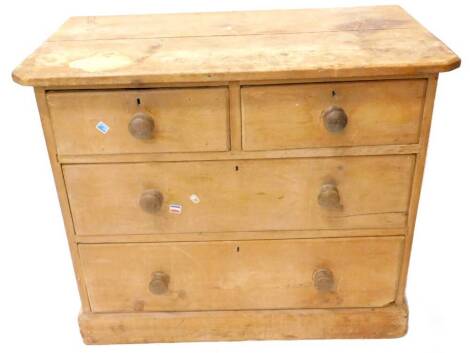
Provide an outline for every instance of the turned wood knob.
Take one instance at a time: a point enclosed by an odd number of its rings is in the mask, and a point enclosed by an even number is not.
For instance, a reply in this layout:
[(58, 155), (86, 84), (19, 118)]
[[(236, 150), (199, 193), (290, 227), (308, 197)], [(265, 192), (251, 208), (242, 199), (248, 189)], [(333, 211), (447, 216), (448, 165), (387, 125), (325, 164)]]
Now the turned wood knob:
[(339, 208), (340, 206), (340, 197), (339, 192), (335, 184), (327, 183), (329, 184), (323, 184), (320, 189), (317, 200), (318, 200), (318, 204), (322, 207), (327, 208)]
[(138, 139), (149, 139), (153, 138), (155, 126), (155, 122), (151, 116), (147, 114), (139, 112), (133, 116), (128, 125), (128, 129), (132, 136)]
[(322, 117), (325, 128), (329, 131), (334, 133), (342, 131), (346, 127), (348, 120), (348, 118), (345, 112), (342, 108), (335, 106), (331, 106), (323, 112)]
[(146, 190), (141, 194), (139, 202), (140, 207), (146, 212), (149, 213), (155, 213), (161, 209), (163, 201), (163, 195), (158, 190), (150, 189), (151, 190)]
[(156, 295), (161, 295), (167, 292), (169, 284), (170, 278), (166, 273), (158, 271), (158, 272), (153, 272), (151, 281), (149, 283), (149, 288), (150, 292)]
[(314, 273), (313, 278), (314, 285), (317, 290), (321, 292), (330, 292), (334, 290), (334, 284), (335, 286), (333, 273), (328, 269), (319, 269)]

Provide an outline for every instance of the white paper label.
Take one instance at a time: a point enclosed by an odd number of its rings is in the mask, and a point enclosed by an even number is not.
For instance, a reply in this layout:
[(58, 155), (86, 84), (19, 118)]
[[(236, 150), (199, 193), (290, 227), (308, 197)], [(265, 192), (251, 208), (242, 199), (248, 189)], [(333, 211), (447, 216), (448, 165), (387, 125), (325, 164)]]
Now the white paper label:
[(200, 202), (200, 198), (197, 196), (199, 195), (193, 194), (191, 195), (189, 196), (191, 197), (189, 197), (191, 201), (195, 204), (201, 203)]

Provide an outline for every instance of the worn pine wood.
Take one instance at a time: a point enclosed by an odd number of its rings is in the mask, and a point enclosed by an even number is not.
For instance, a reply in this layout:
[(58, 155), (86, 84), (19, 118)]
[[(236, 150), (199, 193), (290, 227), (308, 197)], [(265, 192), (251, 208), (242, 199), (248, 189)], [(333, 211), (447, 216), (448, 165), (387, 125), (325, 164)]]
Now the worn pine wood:
[[(48, 41), (39, 48), (14, 71), (13, 78), (20, 84), (38, 86), (129, 85), (170, 82), (206, 82), (275, 79), (320, 78), (421, 74), (450, 70), (459, 66), (461, 60), (441, 42), (398, 7), (373, 7), (369, 8), (262, 12), (232, 14), (228, 13), (187, 15), (172, 16), (164, 15), (104, 18), (96, 17), (72, 19)], [(172, 20), (171, 26), (164, 25)]]
[(276, 230), (264, 231), (247, 231), (237, 232), (233, 231), (227, 232), (191, 233), (165, 234), (166, 233), (154, 234), (107, 235), (98, 235), (94, 236), (90, 235), (76, 235), (74, 239), (77, 243), (85, 244), (102, 243), (139, 243), (162, 242), (174, 242), (189, 241), (194, 242), (201, 241), (252, 240), (295, 239), (330, 238), (372, 236), (376, 237), (385, 236), (394, 236), (406, 234), (406, 227), (401, 228), (357, 229), (334, 229), (283, 231)]
[[(56, 92), (48, 93), (47, 97), (59, 155), (78, 155), (165, 152), (222, 151), (228, 150), (228, 88), (187, 88), (181, 89), (94, 91), (73, 92)], [(156, 128), (152, 138), (142, 140), (135, 137), (129, 132), (128, 124), (137, 113), (144, 113), (153, 119)], [(109, 131), (103, 135), (95, 126), (101, 121), (109, 126)]]
[[(404, 295), (438, 73), (459, 67), (461, 59), (398, 6), (194, 14), (170, 14), (72, 18), (12, 73), (16, 82), (34, 86), (82, 302), (79, 324), (85, 343), (123, 343), (213, 340), (396, 337), (407, 333), (407, 307)], [(108, 134), (100, 135), (94, 127), (100, 120), (111, 126)], [(169, 214), (169, 204), (182, 204), (182, 214)]]
[(406, 304), (398, 305), (394, 304), (383, 308), (327, 309), (226, 311), (175, 312), (171, 313), (158, 312), (154, 313), (119, 313), (107, 314), (81, 313), (79, 319), (80, 329), (85, 343), (90, 344), (170, 342), (191, 341), (250, 340), (283, 339), (281, 340), (323, 338), (394, 338), (406, 335), (408, 324), (408, 309)]
[(414, 154), (420, 150), (419, 144), (408, 144), (405, 145), (354, 146), (340, 147), (324, 147), (305, 149), (295, 149), (264, 151), (237, 151), (233, 150), (224, 152), (206, 152), (200, 153), (196, 152), (186, 153), (155, 153), (121, 154), (105, 155), (101, 154), (91, 155), (59, 155), (58, 158), (61, 163), (66, 164), (101, 163), (145, 162), (162, 161), (198, 161), (221, 160), (273, 159), (294, 158), (327, 157), (348, 156), (383, 155), (391, 155)]
[(230, 151), (240, 151), (242, 148), (242, 136), (241, 115), (240, 92), (240, 83), (233, 83), (229, 85), (230, 99), (230, 127), (229, 131), (230, 137)]
[[(248, 150), (263, 150), (336, 146), (404, 144), (418, 143), (419, 130), (427, 80), (420, 80), (395, 80), (354, 82), (311, 84), (254, 86), (243, 87), (241, 91), (243, 122), (243, 149)], [(337, 107), (343, 109), (347, 116), (347, 124), (341, 132), (330, 132), (325, 126), (321, 114), (331, 107)]]
[(344, 30), (356, 31), (361, 30), (376, 30), (392, 28), (398, 29), (402, 28), (419, 27), (417, 23), (398, 6), (376, 6), (374, 7), (359, 7), (327, 9), (298, 9), (278, 11), (224, 12), (134, 15), (120, 16), (103, 16), (71, 17), (55, 34), (50, 37), (50, 41), (131, 39), (220, 36), (268, 34), (286, 34), (312, 32), (326, 32)]
[(82, 310), (86, 312), (90, 311), (90, 305), (84, 281), (82, 270), (80, 263), (78, 251), (78, 245), (75, 241), (75, 233), (63, 175), (61, 165), (58, 161), (57, 156), (57, 150), (53, 134), (51, 119), (46, 100), (46, 92), (40, 88), (35, 88), (35, 94), (47, 148), (49, 158), (57, 192), (64, 222), (65, 229), (73, 266), (80, 295)]
[(398, 289), (397, 300), (400, 304), (405, 301), (405, 290), (410, 259), (415, 226), (422, 183), (426, 158), (427, 148), (429, 139), (434, 101), (437, 85), (438, 76), (429, 77), (426, 94), (426, 100), (423, 112), (423, 121), (420, 139), (420, 150), (417, 155), (409, 206), (407, 227), (404, 256)]
[(420, 73), (409, 75), (396, 75), (389, 73), (390, 74), (375, 76), (358, 76), (353, 78), (349, 77), (319, 78), (310, 78), (306, 77), (302, 78), (272, 79), (229, 81), (224, 80), (218, 81), (206, 81), (200, 82), (196, 81), (184, 82), (167, 82), (145, 83), (134, 82), (127, 84), (97, 85), (90, 84), (86, 85), (76, 85), (72, 86), (62, 85), (57, 86), (53, 85), (47, 87), (47, 91), (67, 90), (112, 89), (138, 89), (161, 88), (178, 88), (201, 87), (216, 87), (233, 85), (235, 84), (255, 86), (273, 84), (285, 84), (308, 83), (321, 83), (333, 81), (338, 82), (355, 82), (377, 80), (402, 79), (426, 79), (433, 74)]
[[(218, 310), (349, 307), (381, 307), (393, 302), (395, 298), (403, 246), (403, 237), (380, 237), (374, 238), (252, 241), (143, 244), (88, 244), (79, 246), (80, 256), (86, 277), (86, 282), (93, 312), (185, 311), (202, 310)], [(169, 279), (168, 290), (156, 295), (148, 288), (155, 272), (164, 273)], [(332, 288), (324, 291), (315, 287), (314, 274), (320, 269), (326, 269), (332, 273)]]
[[(82, 235), (172, 233), (259, 230), (343, 229), (348, 228), (397, 228), (405, 225), (414, 160), (412, 155), (382, 156), (309, 159), (256, 160), (205, 162), (122, 164), (67, 165), (63, 167), (76, 233)], [(341, 207), (336, 209), (322, 208), (318, 203), (317, 198), (322, 185), (329, 182), (337, 183), (341, 199)], [(154, 214), (145, 213), (139, 206), (138, 201), (142, 193), (148, 189), (159, 190), (163, 195), (163, 208)], [(183, 207), (181, 215), (168, 212), (171, 204), (179, 204)], [(198, 195), (199, 203), (190, 202), (192, 194)]]

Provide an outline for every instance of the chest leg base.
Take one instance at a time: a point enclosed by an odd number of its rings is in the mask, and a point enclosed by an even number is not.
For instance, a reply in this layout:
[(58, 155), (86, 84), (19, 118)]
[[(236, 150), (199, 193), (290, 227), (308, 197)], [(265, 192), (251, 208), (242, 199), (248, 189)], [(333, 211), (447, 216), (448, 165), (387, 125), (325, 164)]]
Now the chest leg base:
[(325, 309), (265, 310), (170, 312), (129, 313), (81, 313), (79, 317), (80, 330), (85, 344), (92, 344), (171, 342), (196, 341), (228, 341), (251, 340), (352, 338), (396, 338), (406, 334), (408, 325), (408, 309), (406, 304), (393, 304), (380, 308)]

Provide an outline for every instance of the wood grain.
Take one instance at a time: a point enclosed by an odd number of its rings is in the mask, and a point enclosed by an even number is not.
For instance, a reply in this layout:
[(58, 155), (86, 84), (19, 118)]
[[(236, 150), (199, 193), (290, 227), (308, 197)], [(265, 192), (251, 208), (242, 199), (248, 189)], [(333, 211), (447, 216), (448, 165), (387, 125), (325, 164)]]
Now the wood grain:
[[(79, 325), (85, 344), (164, 342), (216, 340), (397, 337), (406, 334), (408, 317), (405, 289), (430, 129), (438, 73), (459, 67), (461, 59), (397, 5), (334, 9), (84, 17), (72, 17), (12, 73), (14, 81), (34, 87), (82, 303)], [(95, 127), (101, 120), (111, 128), (103, 135)], [(170, 213), (181, 205), (181, 214)]]
[[(299, 16), (299, 12), (279, 11), (267, 15), (270, 24), (256, 25), (261, 21), (266, 24), (266, 16), (257, 17), (256, 13), (247, 15), (245, 24), (240, 24), (248, 29), (238, 31), (245, 34), (218, 35), (223, 30), (211, 29), (217, 25), (217, 20), (201, 29), (209, 33), (199, 36), (185, 35), (214, 15), (183, 16), (174, 24), (181, 28), (169, 33), (147, 35), (156, 30), (150, 23), (160, 22), (157, 16), (141, 20), (142, 26), (135, 26), (135, 18), (120, 17), (110, 21), (90, 18), (84, 20), (92, 23), (93, 33), (98, 33), (97, 39), (81, 38), (81, 32), (89, 33), (81, 21), (73, 20), (64, 28), (65, 34), (57, 33), (51, 41), (46, 42), (20, 65), (13, 73), (14, 80), (21, 84), (38, 86), (129, 85), (142, 84), (282, 79), (319, 78), (424, 74), (450, 70), (460, 66), (460, 59), (441, 42), (413, 20), (402, 9), (392, 7), (388, 8), (361, 8), (351, 17), (351, 10), (317, 10), (309, 17), (310, 10), (304, 10), (305, 14)], [(119, 37), (119, 28), (134, 27), (134, 33), (129, 36)], [(300, 24), (309, 22), (307, 29), (300, 30)], [(275, 27), (286, 27), (288, 33), (281, 32)], [(117, 35), (106, 35), (116, 30)], [(312, 17), (321, 19), (312, 22)], [(225, 26), (232, 27), (229, 21)]]
[(72, 17), (53, 35), (49, 39), (49, 41), (77, 41), (128, 39), (157, 38), (191, 37), (278, 34), (340, 31), (346, 30), (350, 31), (410, 28), (420, 26), (398, 6), (375, 6), (373, 7), (359, 7), (324, 9), (306, 9), (255, 11), (245, 12), (241, 11), (227, 12), (161, 14), (114, 16), (98, 16)]
[(74, 241), (81, 244), (128, 243), (172, 242), (191, 241), (191, 242), (206, 241), (225, 241), (230, 240), (234, 241), (247, 240), (299, 239), (326, 238), (354, 237), (369, 236), (379, 237), (380, 236), (394, 236), (406, 234), (406, 228), (372, 228), (370, 229), (335, 229), (284, 231), (273, 230), (269, 231), (218, 232), (202, 233), (139, 234), (123, 235), (98, 235), (94, 236), (90, 235), (75, 235)]
[[(132, 234), (234, 231), (368, 228), (397, 228), (405, 225), (414, 160), (412, 155), (355, 157), (311, 159), (259, 160), (204, 162), (185, 162), (121, 164), (67, 165), (63, 167), (76, 233), (80, 235)], [(322, 184), (333, 180), (339, 188), (342, 207), (338, 209), (323, 209), (316, 201)], [(141, 210), (137, 202), (145, 189), (160, 190), (164, 199), (161, 212), (149, 214)], [(184, 209), (178, 216), (169, 212), (169, 204), (180, 204)], [(189, 199), (192, 194), (197, 194), (201, 202), (194, 204)]]
[(434, 102), (437, 86), (438, 76), (429, 78), (426, 93), (426, 99), (423, 114), (423, 123), (421, 128), (420, 143), (420, 150), (416, 157), (416, 161), (409, 206), (407, 227), (404, 257), (401, 272), (397, 296), (397, 301), (402, 304), (405, 300), (405, 291), (410, 260), (415, 227), (419, 201), (424, 173), (427, 150), (429, 140)]
[(240, 92), (240, 85), (237, 83), (231, 83), (229, 87), (230, 97), (230, 151), (240, 151), (242, 148), (242, 136), (241, 115)]
[[(248, 150), (262, 150), (340, 146), (394, 144), (409, 144), (418, 142), (421, 116), (427, 80), (396, 80), (337, 83), (333, 82), (320, 84), (278, 85), (243, 87), (241, 91), (243, 122), (243, 149)], [(347, 124), (343, 131), (333, 133), (327, 130), (322, 119), (322, 112), (331, 107), (341, 107), (347, 115)]]
[(64, 178), (62, 171), (61, 165), (58, 161), (57, 156), (57, 150), (53, 134), (51, 121), (46, 99), (46, 91), (40, 88), (35, 88), (35, 96), (37, 103), (47, 148), (48, 154), (55, 183), (57, 193), (61, 209), (70, 253), (80, 296), (82, 310), (86, 312), (90, 311), (90, 304), (79, 258), (78, 246), (75, 240), (75, 235), (72, 217), (67, 195)]
[(165, 313), (161, 312), (151, 313), (121, 313), (105, 314), (83, 313), (79, 316), (80, 331), (86, 344), (133, 343), (197, 341), (245, 340), (290, 339), (347, 338), (391, 338), (403, 336), (407, 332), (408, 322), (408, 309), (406, 304), (388, 306), (383, 308), (331, 309), (270, 310), (234, 311), (210, 311)]
[[(93, 312), (174, 311), (300, 308), (357, 307), (382, 307), (394, 301), (403, 247), (403, 237), (380, 237), (376, 238), (353, 238), (255, 241), (142, 244), (93, 244), (79, 245), (80, 256)], [(313, 278), (315, 272), (320, 269), (328, 269), (334, 277), (334, 285), (331, 291), (322, 291), (315, 288)], [(159, 295), (154, 294), (148, 287), (155, 272), (164, 273), (169, 279), (168, 291)]]
[[(104, 154), (167, 152), (224, 151), (228, 149), (228, 88), (196, 88), (174, 89), (61, 92), (48, 93), (47, 97), (59, 154), (72, 154), (86, 155), (99, 153)], [(146, 140), (136, 139), (128, 130), (129, 121), (137, 112), (143, 112), (152, 117), (155, 123), (154, 137)], [(105, 135), (96, 129), (96, 125), (101, 121), (109, 126), (109, 130)]]
[(165, 161), (203, 161), (269, 159), (298, 158), (325, 157), (362, 156), (373, 155), (391, 155), (414, 154), (420, 150), (420, 144), (407, 144), (404, 145), (353, 146), (341, 147), (327, 147), (264, 151), (242, 151), (208, 152), (141, 153), (116, 154), (108, 155), (101, 154), (87, 155), (59, 155), (58, 158), (62, 164), (84, 164), (107, 163), (121, 163), (126, 162), (131, 163)]

